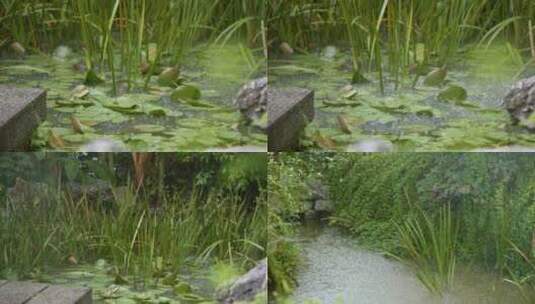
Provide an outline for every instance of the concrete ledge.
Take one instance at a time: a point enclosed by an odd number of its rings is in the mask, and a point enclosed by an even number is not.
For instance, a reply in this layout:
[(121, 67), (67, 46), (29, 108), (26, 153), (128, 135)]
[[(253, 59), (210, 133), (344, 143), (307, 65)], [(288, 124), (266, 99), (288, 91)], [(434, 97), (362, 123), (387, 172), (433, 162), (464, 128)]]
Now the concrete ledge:
[(90, 288), (72, 288), (61, 286), (29, 282), (10, 282), (0, 281), (0, 303), (5, 304), (92, 304), (92, 293)]
[(268, 91), (268, 150), (273, 152), (284, 151), (291, 151), (297, 149), (299, 142), (299, 136), (309, 122), (313, 120), (315, 115), (314, 108), (314, 92), (308, 89), (292, 88), (279, 89), (271, 88)]
[(28, 146), (33, 132), (46, 117), (46, 91), (39, 89), (22, 89), (6, 86), (0, 86), (0, 151), (18, 151), (25, 150)]

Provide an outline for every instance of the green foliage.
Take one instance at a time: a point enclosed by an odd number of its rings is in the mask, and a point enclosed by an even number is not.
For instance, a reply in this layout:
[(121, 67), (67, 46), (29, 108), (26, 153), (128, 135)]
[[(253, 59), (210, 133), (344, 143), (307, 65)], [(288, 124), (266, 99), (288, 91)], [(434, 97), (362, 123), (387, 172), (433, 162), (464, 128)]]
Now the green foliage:
[[(299, 261), (296, 256), (288, 256), (276, 251), (277, 246), (292, 246), (285, 243), (285, 236), (292, 236), (292, 225), (301, 211), (306, 179), (311, 176), (321, 177), (329, 187), (330, 198), (335, 204), (335, 210), (330, 223), (344, 228), (359, 239), (359, 244), (407, 260), (415, 266), (418, 277), (432, 291), (442, 293), (450, 287), (455, 273), (455, 264), (474, 265), (506, 277), (521, 288), (528, 298), (534, 285), (533, 237), (535, 221), (535, 164), (530, 154), (492, 153), (398, 153), (393, 154), (296, 154), (272, 155), (269, 168), (270, 212), (270, 245), (273, 239), (278, 241), (269, 252), (278, 267), (273, 272), (284, 279), (291, 278), (291, 272), (277, 273), (279, 269), (291, 270), (287, 265), (297, 265)], [(281, 292), (285, 287), (275, 282)], [(284, 249), (290, 253), (295, 249)]]
[(65, 1), (60, 0), (20, 1), (0, 0), (0, 48), (8, 42), (16, 41), (30, 50), (49, 51), (61, 44), (68, 43), (75, 47), (82, 47), (85, 57), (85, 63), (89, 70), (86, 81), (87, 85), (97, 85), (104, 81), (96, 73), (110, 72), (115, 94), (119, 80), (126, 80), (129, 90), (140, 77), (139, 67), (144, 65), (149, 67), (144, 82), (146, 89), (154, 71), (158, 71), (161, 64), (180, 67), (187, 52), (192, 49), (194, 44), (202, 40), (214, 41), (216, 35), (225, 35), (226, 41), (232, 38), (246, 39), (250, 47), (263, 45), (265, 34), (262, 24), (264, 7), (262, 1), (233, 0), (229, 1), (168, 0), (112, 1), (73, 0)]
[(400, 245), (404, 252), (416, 267), (416, 274), (420, 281), (430, 290), (436, 293), (441, 294), (452, 287), (455, 273), (456, 262), (457, 232), (457, 228), (452, 219), (451, 211), (449, 206), (443, 206), (434, 218), (425, 213), (417, 206), (415, 206), (416, 211), (414, 217), (410, 217), (403, 223), (398, 226)]
[(455, 55), (477, 45), (490, 45), (498, 38), (510, 42), (529, 56), (530, 47), (528, 29), (535, 15), (535, 5), (530, 0), (498, 1), (472, 1), (462, 0), (440, 1), (416, 0), (388, 0), (376, 1), (346, 0), (334, 1), (328, 0), (316, 1), (312, 0), (284, 1), (274, 0), (270, 2), (270, 31), (278, 43), (286, 42), (300, 50), (306, 51), (315, 47), (334, 43), (345, 47), (347, 42), (352, 50), (353, 71), (356, 76), (364, 72), (378, 72), (379, 82), (382, 92), (387, 79), (391, 78), (398, 87), (402, 78), (408, 75), (410, 68), (430, 64), (441, 67), (447, 64), (451, 65), (455, 64)]
[[(454, 260), (463, 263), (474, 264), (511, 277), (527, 278), (533, 275), (533, 269), (527, 266), (526, 261), (516, 253), (510, 242), (514, 243), (524, 253), (532, 252), (533, 214), (535, 189), (532, 185), (535, 179), (533, 158), (528, 154), (419, 153), (415, 154), (383, 154), (340, 155), (334, 160), (332, 169), (324, 173), (329, 182), (331, 195), (337, 206), (333, 222), (348, 229), (365, 245), (399, 255), (409, 255), (411, 260), (426, 261), (425, 277), (432, 289), (443, 289), (442, 278), (447, 278)], [(444, 219), (451, 216), (451, 222), (458, 226), (458, 234), (453, 230)], [(437, 274), (438, 278), (434, 278), (426, 272)], [(418, 208), (422, 210), (421, 214), (415, 213)], [(448, 215), (444, 217), (445, 207)], [(444, 243), (436, 242), (440, 238)]]
[[(130, 171), (130, 154), (71, 154), (51, 153), (39, 160), (29, 157), (27, 166), (35, 168), (37, 173), (29, 180), (43, 182), (49, 185), (49, 196), (36, 198), (35, 202), (15, 202), (3, 199), (0, 203), (0, 278), (15, 274), (22, 278), (31, 277), (33, 273), (66, 264), (68, 256), (73, 256), (82, 263), (92, 263), (98, 259), (105, 258), (119, 268), (120, 272), (128, 275), (139, 271), (150, 275), (157, 270), (155, 264), (169, 265), (173, 271), (178, 271), (189, 261), (205, 262), (215, 260), (222, 260), (230, 263), (249, 266), (265, 256), (267, 240), (267, 197), (261, 184), (265, 184), (265, 176), (258, 176), (262, 169), (249, 169), (260, 164), (262, 159), (246, 155), (207, 155), (186, 153), (170, 154), (156, 154), (156, 163), (161, 162), (167, 172), (155, 175), (161, 180), (147, 181), (146, 190), (138, 193), (131, 184), (127, 189), (114, 187), (114, 198), (104, 204), (91, 200), (86, 195), (74, 202), (71, 195), (62, 191), (63, 187), (48, 182), (47, 176), (53, 181), (66, 172), (68, 184), (74, 181), (90, 186), (96, 177), (104, 177), (99, 171), (112, 172), (112, 180), (117, 180), (119, 185), (133, 179), (121, 175)], [(244, 180), (234, 184), (212, 181), (209, 188), (183, 182), (181, 178), (192, 180), (196, 175), (211, 171), (213, 176), (217, 176), (227, 162), (239, 163), (241, 157), (249, 158), (244, 163), (250, 162), (255, 165), (244, 165), (238, 178)], [(0, 178), (9, 181), (21, 176), (21, 169), (1, 172)], [(11, 168), (18, 155), (2, 154), (0, 160), (8, 168), (7, 162), (11, 161)], [(253, 185), (257, 191), (248, 196), (244, 195), (243, 189)], [(57, 175), (45, 170), (52, 167), (58, 167)], [(200, 170), (196, 167), (199, 163), (204, 163)], [(154, 196), (154, 192), (159, 192), (158, 197)], [(6, 182), (6, 188), (12, 185)]]

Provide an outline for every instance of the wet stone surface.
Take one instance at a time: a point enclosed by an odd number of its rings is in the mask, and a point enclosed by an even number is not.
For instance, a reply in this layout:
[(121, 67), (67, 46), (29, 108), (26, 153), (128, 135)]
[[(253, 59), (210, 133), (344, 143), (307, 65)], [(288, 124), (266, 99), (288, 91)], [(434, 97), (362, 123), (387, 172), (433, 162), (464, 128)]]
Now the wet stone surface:
[(288, 151), (298, 146), (299, 136), (308, 123), (314, 119), (314, 92), (307, 89), (294, 88), (276, 89), (268, 89), (268, 111), (269, 115), (268, 126), (268, 147), (270, 151)]
[(41, 89), (21, 89), (8, 86), (0, 86), (0, 151), (5, 151), (22, 150), (28, 145), (33, 132), (46, 117), (46, 92)]
[(19, 304), (25, 303), (32, 304), (44, 304), (48, 303), (65, 304), (92, 304), (92, 298), (91, 289), (87, 288), (69, 288), (61, 286), (27, 282), (12, 282), (0, 281), (0, 303)]

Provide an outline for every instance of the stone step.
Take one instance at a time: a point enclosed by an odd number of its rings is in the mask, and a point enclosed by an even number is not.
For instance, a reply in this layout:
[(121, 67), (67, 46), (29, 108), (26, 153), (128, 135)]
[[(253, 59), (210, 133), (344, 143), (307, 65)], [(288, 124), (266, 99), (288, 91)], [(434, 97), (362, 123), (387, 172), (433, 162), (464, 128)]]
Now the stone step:
[(0, 304), (92, 304), (92, 298), (91, 289), (87, 288), (73, 288), (61, 286), (29, 282), (12, 282), (0, 281)]
[(39, 89), (23, 89), (6, 86), (0, 86), (0, 151), (20, 151), (28, 148), (32, 134), (41, 122), (45, 120), (46, 116), (46, 91)]
[(276, 88), (269, 88), (268, 93), (268, 149), (273, 152), (294, 150), (298, 147), (300, 135), (308, 123), (312, 121), (315, 115), (314, 108), (314, 92), (308, 89), (294, 88), (286, 88), (282, 89)]

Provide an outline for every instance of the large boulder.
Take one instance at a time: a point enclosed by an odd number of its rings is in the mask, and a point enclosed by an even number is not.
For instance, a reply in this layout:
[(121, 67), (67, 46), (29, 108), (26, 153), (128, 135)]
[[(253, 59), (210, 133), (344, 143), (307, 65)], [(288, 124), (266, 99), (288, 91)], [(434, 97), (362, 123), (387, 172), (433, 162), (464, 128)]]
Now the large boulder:
[(535, 117), (531, 117), (535, 107), (535, 76), (532, 77), (521, 80), (512, 87), (505, 97), (503, 102), (513, 121), (516, 124), (520, 123), (531, 130), (535, 130)]
[(242, 302), (249, 302), (254, 300), (258, 296), (267, 296), (267, 259), (265, 259), (260, 262), (253, 269), (249, 270), (246, 274), (239, 278), (226, 289), (219, 294), (218, 298), (218, 303), (225, 304), (230, 304)]
[(240, 90), (234, 102), (235, 105), (240, 111), (247, 120), (253, 122), (261, 120), (262, 116), (265, 115), (266, 110), (267, 106), (267, 100), (268, 78), (264, 77), (251, 81), (243, 86)]
[(310, 216), (318, 213), (322, 214), (326, 214), (330, 213), (334, 211), (334, 206), (329, 198), (327, 186), (323, 184), (320, 180), (316, 179), (312, 179), (307, 182), (308, 190), (308, 195), (304, 203), (305, 209), (305, 213)]

